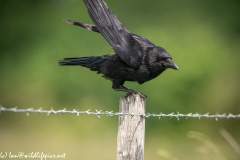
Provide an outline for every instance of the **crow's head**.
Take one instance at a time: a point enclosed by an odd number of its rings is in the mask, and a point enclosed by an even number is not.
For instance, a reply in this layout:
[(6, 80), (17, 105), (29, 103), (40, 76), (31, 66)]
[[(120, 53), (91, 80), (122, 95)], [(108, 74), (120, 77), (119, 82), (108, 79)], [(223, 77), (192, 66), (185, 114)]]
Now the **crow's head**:
[(159, 66), (159, 67), (164, 68), (171, 68), (177, 70), (178, 70), (178, 66), (172, 61), (172, 57), (170, 55), (165, 49), (161, 47), (158, 47), (156, 48), (157, 52), (156, 57), (156, 61)]

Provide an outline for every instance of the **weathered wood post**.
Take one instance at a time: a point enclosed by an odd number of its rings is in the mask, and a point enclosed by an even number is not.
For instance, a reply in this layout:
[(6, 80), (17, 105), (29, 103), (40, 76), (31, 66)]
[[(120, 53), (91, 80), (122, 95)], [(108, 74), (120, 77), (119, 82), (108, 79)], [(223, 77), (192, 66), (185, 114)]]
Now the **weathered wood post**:
[(145, 125), (145, 117), (143, 116), (132, 116), (134, 115), (141, 114), (145, 114), (146, 102), (145, 98), (142, 97), (138, 94), (135, 94), (127, 96), (121, 97), (119, 107), (119, 112), (122, 113), (131, 114), (129, 115), (125, 115), (119, 116), (118, 128), (117, 143), (117, 160), (142, 160), (144, 159), (144, 155)]

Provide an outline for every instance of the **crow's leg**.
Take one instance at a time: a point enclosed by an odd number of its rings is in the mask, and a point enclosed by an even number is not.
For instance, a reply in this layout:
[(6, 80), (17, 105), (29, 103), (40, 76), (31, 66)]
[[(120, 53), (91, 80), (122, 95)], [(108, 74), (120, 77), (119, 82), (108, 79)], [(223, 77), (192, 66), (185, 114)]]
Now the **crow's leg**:
[(113, 82), (112, 88), (116, 91), (120, 91), (127, 92), (127, 95), (136, 94), (138, 94), (142, 97), (146, 99), (147, 97), (147, 96), (140, 92), (132, 90), (133, 89), (129, 89), (123, 86), (124, 82), (118, 83), (120, 82)]

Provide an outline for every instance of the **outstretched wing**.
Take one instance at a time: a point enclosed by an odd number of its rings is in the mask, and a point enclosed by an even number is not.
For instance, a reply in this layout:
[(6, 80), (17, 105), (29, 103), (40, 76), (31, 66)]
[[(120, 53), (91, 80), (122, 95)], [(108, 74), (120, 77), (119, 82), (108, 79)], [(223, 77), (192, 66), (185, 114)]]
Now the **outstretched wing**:
[[(131, 33), (130, 33), (133, 38), (134, 38), (135, 42), (139, 43), (140, 46), (145, 49), (152, 48), (156, 46), (151, 42), (145, 38), (142, 37), (138, 35)], [(84, 23), (71, 20), (64, 20), (66, 23), (81, 27), (87, 29), (87, 30), (95, 32), (100, 33), (100, 32), (96, 26), (92, 24), (88, 24)]]
[(85, 5), (87, 6), (88, 12), (91, 18), (98, 29), (103, 36), (109, 43), (113, 48), (117, 55), (126, 63), (130, 66), (137, 69), (140, 65), (141, 61), (141, 54), (139, 53), (139, 49), (141, 49), (141, 45), (140, 47), (139, 44), (135, 42), (130, 32), (128, 32), (122, 24), (108, 7), (106, 3), (102, 0), (84, 0)]
[(84, 23), (71, 20), (63, 20), (67, 23), (70, 24), (84, 28), (88, 29), (87, 30), (100, 33), (100, 32), (96, 26), (94, 25)]

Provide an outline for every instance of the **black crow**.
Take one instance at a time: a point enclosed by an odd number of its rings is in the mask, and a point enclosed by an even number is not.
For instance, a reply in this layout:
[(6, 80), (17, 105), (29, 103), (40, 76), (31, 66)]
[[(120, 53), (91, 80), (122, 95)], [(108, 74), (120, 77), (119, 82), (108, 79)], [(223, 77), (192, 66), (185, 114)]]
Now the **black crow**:
[(93, 71), (103, 74), (103, 78), (104, 77), (112, 82), (112, 88), (117, 91), (122, 91), (126, 92), (130, 94), (134, 93), (138, 93), (144, 97), (146, 96), (141, 93), (127, 88), (123, 86), (125, 81), (135, 81), (142, 85), (145, 82), (155, 78), (168, 68), (178, 70), (177, 66), (172, 60), (172, 58), (168, 52), (164, 48), (156, 46), (148, 40), (140, 36), (133, 33), (129, 32), (117, 18), (113, 12), (109, 9), (106, 3), (102, 0), (83, 0), (87, 8), (89, 14), (94, 24), (94, 25), (87, 24), (70, 20), (64, 20), (68, 23), (88, 29), (88, 30), (101, 33), (102, 35), (108, 42), (112, 47), (116, 54), (109, 54), (101, 56), (78, 57), (76, 58), (67, 58), (59, 61), (59, 65), (64, 66), (81, 66), (89, 68)]

